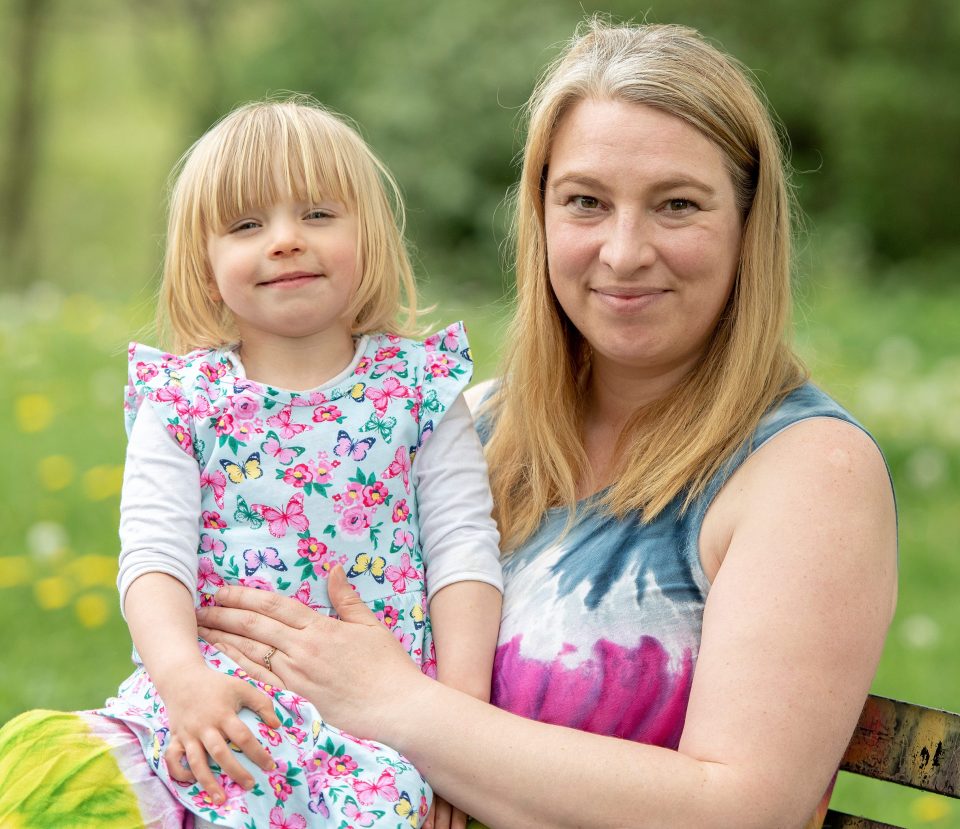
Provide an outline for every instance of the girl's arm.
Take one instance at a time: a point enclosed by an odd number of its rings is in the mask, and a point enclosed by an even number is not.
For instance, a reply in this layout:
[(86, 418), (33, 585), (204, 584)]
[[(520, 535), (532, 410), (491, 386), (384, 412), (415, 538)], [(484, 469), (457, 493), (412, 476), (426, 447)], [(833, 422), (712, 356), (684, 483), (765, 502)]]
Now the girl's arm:
[(131, 431), (125, 467), (120, 520), (121, 560), (118, 578), (123, 611), (136, 649), (168, 712), (172, 738), (166, 757), (172, 776), (183, 781), (194, 779), (178, 762), (184, 753), (197, 780), (220, 803), (225, 793), (213, 777), (207, 761), (207, 752), (219, 763), (223, 771), (247, 789), (254, 784), (253, 778), (236, 760), (224, 741), (225, 734), (264, 770), (274, 766), (269, 754), (235, 715), (241, 706), (253, 709), (267, 722), (279, 724), (268, 697), (242, 680), (220, 674), (207, 666), (199, 650), (193, 596), (196, 584), (196, 551), (199, 538), (199, 472), (196, 462), (176, 447), (152, 409), (144, 404)]
[(199, 611), (204, 636), (231, 645), (231, 653), (256, 655), (265, 643), (281, 648), (273, 666), (286, 684), (308, 697), (332, 704), (329, 716), (353, 733), (382, 740), (408, 756), (437, 789), (491, 827), (802, 827), (825, 792), (856, 722), (877, 663), (895, 599), (896, 546), (894, 508), (886, 470), (876, 447), (862, 432), (841, 421), (819, 419), (797, 424), (774, 438), (745, 463), (718, 496), (719, 513), (705, 523), (700, 546), (722, 559), (705, 610), (701, 648), (679, 752), (535, 722), (493, 708), (421, 676), (391, 637), (346, 586), (342, 572), (331, 575), (330, 590), (343, 620), (309, 619), (309, 611), (295, 602), (229, 587), (214, 606)]

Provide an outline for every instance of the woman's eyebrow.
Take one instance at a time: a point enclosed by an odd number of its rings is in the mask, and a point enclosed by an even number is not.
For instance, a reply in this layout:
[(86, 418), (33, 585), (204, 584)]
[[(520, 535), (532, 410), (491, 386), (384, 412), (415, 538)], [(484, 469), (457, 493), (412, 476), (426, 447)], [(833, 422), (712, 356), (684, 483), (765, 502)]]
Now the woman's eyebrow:
[(571, 172), (563, 175), (552, 181), (548, 182), (549, 188), (556, 188), (567, 185), (572, 184), (593, 190), (604, 189), (605, 185), (598, 179), (592, 176), (575, 172)]
[[(685, 175), (673, 175), (657, 181), (648, 188), (652, 192), (660, 192), (678, 189), (694, 189), (711, 198), (716, 195), (716, 189), (700, 179)], [(574, 185), (592, 190), (602, 190), (607, 188), (603, 182), (593, 176), (576, 172), (569, 172), (548, 183), (548, 188), (555, 189), (567, 185)]]

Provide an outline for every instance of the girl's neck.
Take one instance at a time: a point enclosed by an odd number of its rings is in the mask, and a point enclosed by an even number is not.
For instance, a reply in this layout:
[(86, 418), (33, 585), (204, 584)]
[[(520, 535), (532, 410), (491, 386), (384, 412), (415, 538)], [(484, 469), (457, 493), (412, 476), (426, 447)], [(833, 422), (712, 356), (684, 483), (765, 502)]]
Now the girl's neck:
[(340, 329), (302, 338), (283, 338), (261, 335), (257, 332), (244, 332), (237, 350), (246, 378), (261, 384), (291, 391), (305, 391), (321, 386), (342, 372), (351, 362), (355, 354), (355, 343), (349, 331)]

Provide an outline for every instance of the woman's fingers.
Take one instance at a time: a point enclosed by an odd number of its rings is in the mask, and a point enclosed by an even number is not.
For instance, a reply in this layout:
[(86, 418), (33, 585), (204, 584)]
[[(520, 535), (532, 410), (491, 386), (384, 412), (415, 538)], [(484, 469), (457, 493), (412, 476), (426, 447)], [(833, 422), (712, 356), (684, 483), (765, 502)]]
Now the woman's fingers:
[(225, 585), (218, 590), (215, 597), (216, 605), (201, 608), (199, 613), (225, 608), (236, 610), (252, 611), (260, 616), (264, 616), (291, 627), (302, 628), (311, 623), (316, 617), (316, 613), (294, 598), (284, 596), (271, 591), (245, 587)]
[(337, 565), (331, 571), (328, 578), (328, 593), (332, 606), (341, 620), (347, 622), (370, 625), (376, 625), (380, 624), (378, 619), (362, 600), (359, 595), (349, 584), (342, 566)]

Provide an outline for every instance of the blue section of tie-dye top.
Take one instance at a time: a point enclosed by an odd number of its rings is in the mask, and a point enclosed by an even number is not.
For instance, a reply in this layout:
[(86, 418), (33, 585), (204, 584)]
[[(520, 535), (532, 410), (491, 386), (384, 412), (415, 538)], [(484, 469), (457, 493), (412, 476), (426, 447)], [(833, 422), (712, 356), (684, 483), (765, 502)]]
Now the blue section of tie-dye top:
[[(859, 425), (844, 409), (813, 385), (805, 384), (787, 396), (763, 418), (749, 441), (710, 482), (703, 495), (681, 514), (679, 496), (653, 521), (645, 525), (634, 516), (620, 521), (595, 508), (596, 497), (581, 502), (573, 528), (565, 535), (566, 510), (550, 510), (535, 535), (504, 559), (504, 605), (493, 680), (493, 701), (501, 708), (542, 721), (671, 748), (678, 746), (699, 648), (703, 609), (709, 585), (700, 564), (698, 540), (704, 515), (720, 488), (751, 453), (789, 425), (814, 417), (833, 417)], [(481, 436), (489, 429), (489, 423), (480, 422)]]

